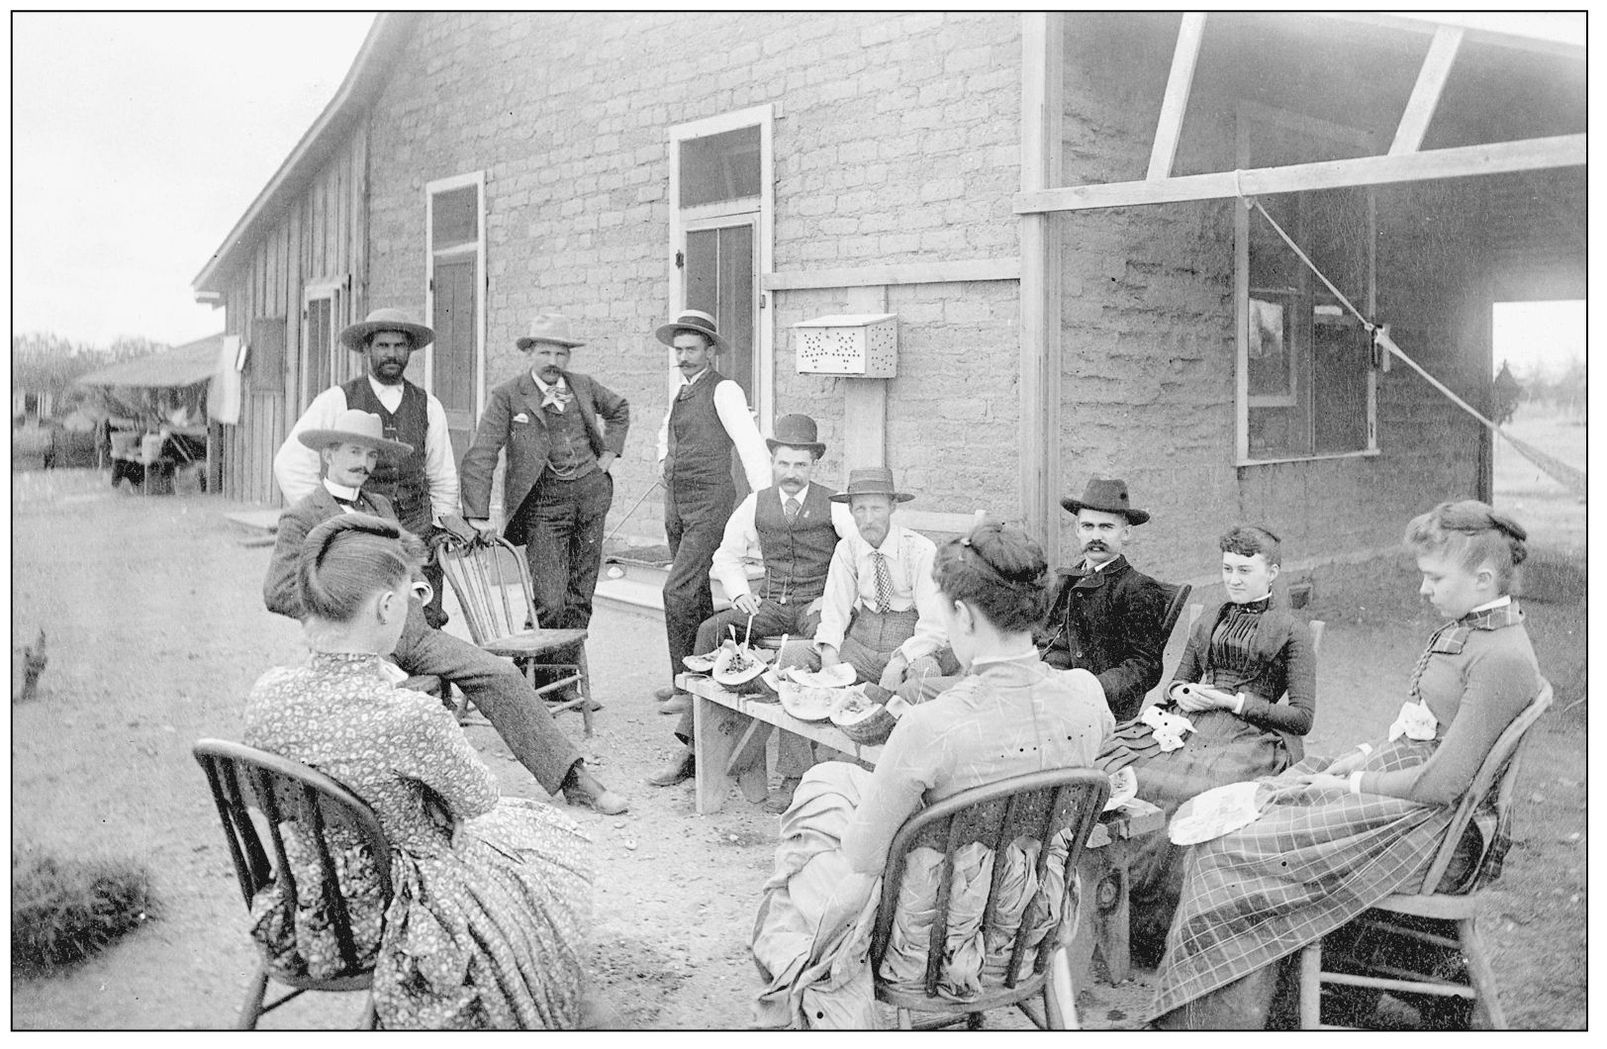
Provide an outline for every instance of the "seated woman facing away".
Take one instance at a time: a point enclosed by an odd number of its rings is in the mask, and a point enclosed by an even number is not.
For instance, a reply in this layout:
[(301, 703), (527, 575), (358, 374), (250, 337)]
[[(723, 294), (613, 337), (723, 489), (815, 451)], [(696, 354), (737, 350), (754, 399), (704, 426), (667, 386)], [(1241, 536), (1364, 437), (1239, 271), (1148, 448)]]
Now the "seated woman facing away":
[[(499, 799), (495, 782), (438, 699), (395, 687), (382, 668), (381, 654), (393, 651), (407, 614), (411, 571), (418, 565), (422, 546), (392, 521), (346, 513), (314, 527), (304, 544), (299, 577), (312, 656), (303, 667), (271, 669), (253, 688), (245, 714), (245, 742), (318, 768), (368, 801), (390, 839), (394, 897), (381, 922), (371, 856), (352, 837), (337, 859), (337, 876), (351, 908), (362, 951), (376, 957), (373, 995), (379, 1023), (386, 1028), (572, 1028), (582, 1022), (582, 933), (589, 919), (591, 874), (581, 831), (551, 806), (519, 799)], [(293, 906), (271, 885), (255, 900), (253, 934), (277, 965), (317, 975), (340, 968), (331, 932), (317, 910), (323, 876), (306, 845), (293, 833), (287, 844), (299, 891)]]
[[(1196, 623), (1166, 698), (1158, 705), (1164, 713), (1187, 718), (1194, 726), (1177, 749), (1162, 750), (1152, 726), (1139, 719), (1118, 727), (1099, 762), (1110, 773), (1130, 764), (1136, 772), (1137, 796), (1159, 806), (1169, 819), (1186, 799), (1215, 787), (1281, 772), (1305, 756), (1301, 737), (1311, 730), (1315, 712), (1315, 661), (1310, 630), (1270, 591), (1281, 567), (1279, 539), (1263, 528), (1239, 524), (1221, 537), (1222, 575), (1228, 601)], [(1158, 962), (1182, 886), (1185, 849), (1171, 844), (1164, 829), (1132, 841), (1130, 875), (1131, 937), (1136, 960), (1150, 967)]]
[[(1032, 644), (1031, 627), (1042, 617), (1047, 596), (1047, 567), (1041, 549), (1021, 531), (988, 523), (937, 551), (933, 574), (941, 594), (943, 625), (966, 674), (951, 690), (904, 713), (886, 743), (874, 773), (847, 762), (824, 762), (805, 774), (781, 823), (774, 873), (765, 886), (751, 948), (766, 985), (759, 997), (756, 1019), (764, 1027), (867, 1028), (877, 1025), (867, 948), (876, 910), (875, 888), (897, 830), (918, 809), (964, 790), (1033, 771), (1092, 765), (1114, 723), (1096, 678), (1083, 670), (1059, 671), (1042, 662)], [(901, 888), (903, 904), (881, 975), (899, 982), (919, 982), (927, 930), (915, 916), (935, 905), (940, 855), (933, 850), (924, 870), (917, 851)], [(991, 973), (1000, 960), (985, 956), (979, 931), (976, 950), (954, 951), (942, 982), (960, 998), (974, 992), (984, 968)], [(989, 859), (975, 854), (962, 858), (975, 875)], [(1001, 862), (1022, 866), (1022, 849), (1012, 846)], [(969, 885), (985, 900), (988, 878), (977, 876)], [(1039, 892), (1065, 891), (1046, 882)]]
[[(1407, 702), (1386, 736), (1336, 761), (1308, 759), (1274, 778), (1262, 779), (1255, 797), (1261, 815), (1243, 829), (1191, 847), (1183, 892), (1168, 938), (1152, 1012), (1163, 1027), (1219, 1028), (1264, 1026), (1271, 1015), (1280, 967), (1305, 945), (1345, 924), (1422, 873), (1438, 847), (1459, 802), (1500, 734), (1534, 699), (1543, 685), (1521, 612), (1510, 597), (1515, 567), (1524, 560), (1526, 533), (1514, 520), (1472, 500), (1442, 504), (1411, 522), (1404, 539), (1422, 574), (1421, 593), (1450, 621), (1435, 631), (1411, 674)], [(1494, 859), (1503, 845), (1484, 841)]]

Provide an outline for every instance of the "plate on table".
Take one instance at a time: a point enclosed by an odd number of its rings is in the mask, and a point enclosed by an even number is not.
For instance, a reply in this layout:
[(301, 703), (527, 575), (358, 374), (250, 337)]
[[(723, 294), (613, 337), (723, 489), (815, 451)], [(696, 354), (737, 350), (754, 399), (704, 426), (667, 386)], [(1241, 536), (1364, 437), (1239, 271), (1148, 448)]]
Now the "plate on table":
[(1136, 773), (1132, 766), (1125, 766), (1109, 776), (1111, 785), (1110, 794), (1103, 811), (1111, 811), (1136, 796), (1137, 780)]

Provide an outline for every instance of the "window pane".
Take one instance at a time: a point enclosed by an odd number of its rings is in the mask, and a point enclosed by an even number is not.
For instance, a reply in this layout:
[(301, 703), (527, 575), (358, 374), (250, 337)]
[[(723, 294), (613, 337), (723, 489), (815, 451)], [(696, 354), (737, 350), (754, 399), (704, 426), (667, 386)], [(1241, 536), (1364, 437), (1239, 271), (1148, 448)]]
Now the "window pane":
[(688, 207), (760, 195), (760, 129), (757, 125), (686, 141), (680, 144), (680, 207)]
[(1313, 442), (1316, 455), (1365, 450), (1367, 438), (1367, 375), (1370, 364), (1370, 351), (1365, 329), (1338, 305), (1318, 305), (1314, 312), (1313, 343)]
[(315, 396), (332, 384), (331, 364), (332, 322), (332, 298), (318, 298), (310, 301), (308, 307), (306, 360), (307, 364), (307, 387), (310, 397)]
[(432, 195), (432, 249), (437, 251), (462, 244), (476, 243), (478, 239), (477, 214), (478, 187), (472, 185)]

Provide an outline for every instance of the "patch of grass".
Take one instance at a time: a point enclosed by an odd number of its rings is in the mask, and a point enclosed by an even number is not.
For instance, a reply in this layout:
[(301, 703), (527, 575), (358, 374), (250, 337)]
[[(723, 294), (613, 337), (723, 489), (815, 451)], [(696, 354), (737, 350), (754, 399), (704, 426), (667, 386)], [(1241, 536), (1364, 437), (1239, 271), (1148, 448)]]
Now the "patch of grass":
[(12, 959), (15, 970), (28, 975), (43, 975), (82, 962), (151, 918), (156, 909), (148, 870), (133, 861), (105, 859), (63, 859), (53, 856), (14, 852), (12, 864)]

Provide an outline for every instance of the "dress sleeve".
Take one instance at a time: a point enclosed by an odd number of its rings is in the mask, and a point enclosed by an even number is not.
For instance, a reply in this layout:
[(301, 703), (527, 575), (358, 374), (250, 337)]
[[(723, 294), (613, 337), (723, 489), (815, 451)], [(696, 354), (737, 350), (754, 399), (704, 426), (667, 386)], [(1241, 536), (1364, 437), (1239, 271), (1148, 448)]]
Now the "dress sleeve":
[(1453, 804), (1465, 793), (1497, 738), (1533, 698), (1539, 687), (1534, 665), (1514, 652), (1489, 651), (1473, 659), (1466, 669), (1463, 691), (1457, 711), (1438, 748), (1423, 765), (1393, 771), (1364, 773), (1361, 779), (1362, 792), (1392, 796), (1431, 805)]
[(393, 757), (396, 775), (424, 783), (439, 795), (456, 819), (467, 820), (491, 811), (498, 801), (499, 793), (490, 770), (483, 764), (449, 713), (435, 701), (422, 696), (419, 711), (399, 720)]
[(273, 468), (276, 481), (287, 505), (293, 505), (316, 488), (320, 480), (320, 461), (318, 453), (302, 444), (298, 438), (301, 433), (313, 429), (326, 429), (347, 406), (344, 389), (337, 385), (329, 388), (317, 395), (293, 425), (274, 457)]
[(1204, 673), (1207, 649), (1211, 634), (1214, 630), (1215, 615), (1201, 617), (1189, 634), (1185, 649), (1169, 686), (1179, 684), (1193, 684), (1200, 681)]
[(1284, 675), (1288, 696), (1287, 703), (1270, 700), (1247, 694), (1240, 717), (1256, 727), (1281, 731), (1302, 736), (1311, 731), (1315, 715), (1315, 658), (1309, 626), (1296, 620), (1292, 627), (1290, 636), (1276, 658), (1284, 663)]
[(906, 713), (894, 729), (873, 772), (870, 783), (856, 808), (842, 839), (842, 851), (852, 870), (864, 873), (879, 873), (884, 869), (892, 840), (908, 817), (921, 807), (923, 797), (935, 781), (931, 734), (926, 725), (928, 707), (918, 707)]

